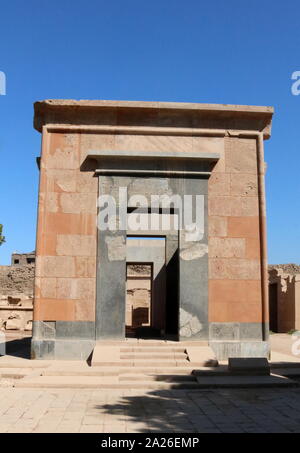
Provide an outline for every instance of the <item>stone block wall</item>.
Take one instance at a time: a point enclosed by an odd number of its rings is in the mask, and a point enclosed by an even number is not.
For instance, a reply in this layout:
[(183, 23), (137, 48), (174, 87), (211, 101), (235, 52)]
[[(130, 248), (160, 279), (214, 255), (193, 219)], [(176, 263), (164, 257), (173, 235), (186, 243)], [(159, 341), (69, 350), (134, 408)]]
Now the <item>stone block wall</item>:
[(23, 265), (18, 266), (0, 266), (0, 330), (26, 330), (30, 331), (32, 329), (33, 309), (34, 268), (34, 265)]
[[(80, 170), (87, 151), (91, 149), (134, 150), (162, 150), (170, 148), (189, 152), (203, 148), (203, 137), (180, 137), (142, 136), (99, 134), (75, 134), (47, 133), (44, 140), (41, 164), (38, 251), (37, 267), (35, 320), (48, 321), (95, 321), (96, 253), (96, 225), (97, 179), (94, 175), (93, 168)], [(208, 200), (209, 252), (209, 316), (211, 338), (217, 340), (224, 337), (229, 340), (245, 339), (256, 339), (260, 337), (262, 317), (261, 306), (261, 280), (258, 193), (257, 158), (256, 139), (244, 139), (225, 137), (223, 147), (219, 147), (220, 139), (206, 138), (207, 149), (221, 151), (221, 158), (214, 168), (209, 180)]]
[[(95, 338), (96, 306), (96, 274), (103, 287), (102, 279), (115, 277), (101, 273), (101, 263), (97, 254), (99, 247), (96, 224), (97, 214), (98, 178), (94, 171), (99, 165), (93, 152), (119, 153), (126, 152), (130, 160), (130, 152), (136, 153), (140, 162), (147, 156), (148, 161), (169, 153), (176, 164), (172, 169), (184, 171), (178, 179), (178, 193), (188, 191), (191, 175), (198, 181), (208, 183), (208, 211), (208, 247), (201, 249), (209, 264), (209, 293), (200, 289), (207, 285), (207, 269), (195, 276), (200, 303), (193, 293), (194, 308), (208, 307), (209, 331), (205, 328), (205, 339), (220, 345), (219, 359), (234, 349), (237, 355), (257, 354), (267, 355), (263, 323), (268, 324), (262, 295), (266, 286), (262, 279), (263, 244), (265, 240), (262, 222), (260, 201), (264, 202), (264, 194), (260, 192), (263, 184), (263, 176), (259, 174), (258, 143), (269, 136), (273, 109), (268, 107), (104, 101), (61, 101), (49, 100), (35, 104), (35, 126), (42, 134), (37, 240), (36, 251), (34, 357), (86, 356)], [(145, 185), (141, 176), (135, 178), (138, 184), (129, 186), (137, 193), (143, 194), (146, 186), (147, 196), (160, 187), (155, 181), (175, 180), (175, 170), (171, 176), (149, 177), (151, 184)], [(184, 153), (197, 153), (197, 159), (183, 158)], [(182, 287), (187, 279), (181, 266), (180, 281)], [(188, 253), (184, 257), (187, 264), (196, 257)], [(189, 294), (186, 285), (183, 292), (188, 302)], [(84, 340), (88, 340), (86, 348), (82, 346)], [(199, 284), (205, 277), (205, 286)], [(217, 160), (210, 176), (210, 169)], [(121, 178), (133, 178), (126, 174)], [(117, 188), (108, 182), (106, 186)], [(190, 268), (186, 272), (191, 279)], [(184, 172), (190, 172), (187, 178)]]
[(46, 133), (43, 138), (42, 157), (41, 155), (39, 206), (35, 292), (35, 321), (95, 321), (96, 255), (96, 244), (97, 180), (90, 171), (80, 171), (80, 166), (82, 162), (81, 134)]
[(224, 153), (216, 165), (210, 178), (208, 192), (209, 206), (209, 320), (211, 324), (210, 333), (211, 339), (218, 340), (222, 339), (233, 340), (241, 339), (246, 340), (261, 339), (262, 306), (261, 295), (261, 258), (259, 216), (258, 182), (257, 145), (255, 138), (244, 138), (225, 137)]

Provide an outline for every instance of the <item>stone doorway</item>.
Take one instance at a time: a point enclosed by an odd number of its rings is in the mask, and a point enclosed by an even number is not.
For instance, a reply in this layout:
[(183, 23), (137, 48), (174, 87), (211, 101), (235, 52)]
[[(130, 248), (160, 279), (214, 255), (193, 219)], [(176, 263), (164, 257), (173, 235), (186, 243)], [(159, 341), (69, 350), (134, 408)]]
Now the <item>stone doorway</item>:
[(161, 338), (165, 336), (166, 330), (166, 241), (165, 237), (132, 237), (128, 236), (126, 242), (126, 312), (125, 316), (126, 328), (126, 336), (141, 338)]
[(134, 337), (139, 336), (139, 332), (152, 328), (152, 293), (153, 267), (153, 263), (126, 263), (126, 312), (125, 316), (126, 328), (126, 337)]
[[(178, 340), (200, 340), (208, 338), (208, 266), (207, 243), (207, 178), (188, 177), (185, 172), (184, 177), (166, 177), (112, 176), (100, 175), (99, 180), (99, 193), (104, 197), (115, 197), (114, 207), (118, 208), (108, 228), (98, 229), (97, 272), (97, 285), (95, 333), (96, 341), (124, 339), (126, 335), (126, 263), (153, 263), (153, 277), (151, 318), (152, 328), (159, 332), (159, 338)], [(196, 230), (196, 238), (190, 239), (190, 227), (196, 225), (196, 220), (191, 218), (192, 224), (182, 228), (177, 228), (178, 222), (174, 222), (180, 211), (174, 200), (170, 209), (164, 207), (160, 199), (159, 206), (149, 210), (152, 194), (159, 194), (160, 197), (172, 194), (183, 201), (186, 194), (192, 197), (193, 206), (192, 211), (196, 213), (196, 200), (201, 212), (201, 221)], [(144, 195), (145, 204), (137, 207), (136, 195)], [(114, 220), (125, 214), (127, 221), (114, 226)], [(162, 222), (167, 218), (171, 220), (166, 226)], [(157, 219), (157, 223), (151, 221)]]

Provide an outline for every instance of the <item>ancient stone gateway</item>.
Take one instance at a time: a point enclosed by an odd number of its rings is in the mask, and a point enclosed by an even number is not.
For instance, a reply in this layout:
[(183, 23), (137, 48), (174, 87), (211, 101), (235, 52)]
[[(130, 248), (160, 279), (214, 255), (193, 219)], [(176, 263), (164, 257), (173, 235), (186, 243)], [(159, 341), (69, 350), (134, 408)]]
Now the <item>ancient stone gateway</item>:
[[(49, 100), (35, 103), (35, 128), (42, 133), (42, 153), (39, 161), (40, 173), (32, 356), (38, 358), (88, 358), (96, 343), (125, 339), (127, 323), (131, 335), (168, 338), (181, 342), (208, 341), (220, 359), (230, 356), (268, 356), (268, 281), (266, 256), (263, 140), (269, 138), (273, 109), (269, 107), (140, 102)], [(133, 286), (127, 265), (149, 267), (150, 274), (145, 274), (139, 285)], [(152, 282), (145, 282), (149, 275)]]

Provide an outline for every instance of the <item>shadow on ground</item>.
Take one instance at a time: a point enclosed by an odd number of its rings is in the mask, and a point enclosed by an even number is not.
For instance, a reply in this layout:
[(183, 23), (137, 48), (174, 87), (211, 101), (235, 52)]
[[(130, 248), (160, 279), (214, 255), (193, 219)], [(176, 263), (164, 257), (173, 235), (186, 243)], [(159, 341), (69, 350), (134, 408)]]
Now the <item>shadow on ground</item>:
[(300, 392), (293, 389), (225, 389), (200, 391), (195, 390), (157, 391), (151, 391), (147, 393), (120, 397), (119, 401), (95, 406), (99, 411), (109, 416), (114, 415), (119, 421), (126, 420), (135, 432), (150, 432), (154, 433), (171, 432), (180, 433), (184, 432), (205, 433), (239, 433), (300, 432)]
[(31, 337), (24, 337), (22, 338), (18, 338), (8, 339), (5, 344), (5, 351), (7, 356), (12, 356), (21, 358), (30, 359)]

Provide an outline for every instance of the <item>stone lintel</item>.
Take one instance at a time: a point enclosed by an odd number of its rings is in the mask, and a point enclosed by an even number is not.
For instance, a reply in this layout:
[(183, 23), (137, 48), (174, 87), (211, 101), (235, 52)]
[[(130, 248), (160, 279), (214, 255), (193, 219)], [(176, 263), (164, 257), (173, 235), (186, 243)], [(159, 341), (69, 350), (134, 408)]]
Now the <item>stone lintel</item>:
[(118, 159), (122, 158), (127, 159), (134, 159), (138, 158), (143, 160), (146, 159), (167, 159), (190, 160), (200, 160), (216, 162), (220, 159), (220, 153), (202, 152), (187, 152), (167, 151), (151, 152), (147, 151), (125, 150), (90, 150), (87, 154), (87, 158), (91, 158), (99, 160), (107, 158), (114, 159)]

